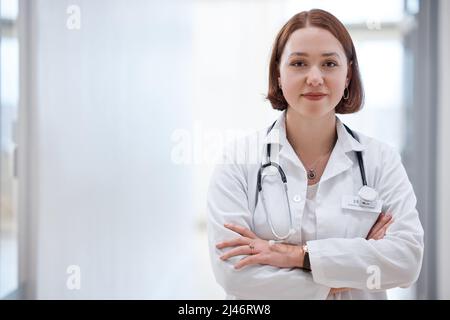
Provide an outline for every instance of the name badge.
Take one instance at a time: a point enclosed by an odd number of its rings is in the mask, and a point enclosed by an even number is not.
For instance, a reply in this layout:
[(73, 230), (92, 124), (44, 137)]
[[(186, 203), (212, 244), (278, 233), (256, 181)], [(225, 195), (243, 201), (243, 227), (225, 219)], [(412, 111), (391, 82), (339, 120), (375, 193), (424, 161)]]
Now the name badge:
[(342, 201), (342, 208), (365, 212), (381, 213), (383, 202), (382, 200), (375, 200), (370, 202), (364, 201), (358, 196), (343, 196)]

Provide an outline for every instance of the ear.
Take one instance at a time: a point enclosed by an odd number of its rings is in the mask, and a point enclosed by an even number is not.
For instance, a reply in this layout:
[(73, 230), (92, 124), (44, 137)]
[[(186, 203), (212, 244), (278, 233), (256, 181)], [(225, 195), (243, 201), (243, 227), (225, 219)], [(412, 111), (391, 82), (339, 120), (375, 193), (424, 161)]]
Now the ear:
[(352, 67), (353, 61), (350, 61), (348, 65), (346, 81), (346, 87), (348, 86), (350, 81), (351, 81), (352, 77)]

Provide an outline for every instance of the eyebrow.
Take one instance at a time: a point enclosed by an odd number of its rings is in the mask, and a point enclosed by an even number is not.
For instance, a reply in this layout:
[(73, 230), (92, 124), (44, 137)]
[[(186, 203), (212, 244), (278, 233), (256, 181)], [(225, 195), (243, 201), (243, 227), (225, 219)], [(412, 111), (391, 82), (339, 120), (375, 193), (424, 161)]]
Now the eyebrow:
[[(302, 52), (294, 52), (290, 54), (289, 57), (294, 56), (303, 56), (308, 57), (309, 55), (308, 53)], [(335, 56), (340, 58), (339, 54), (335, 52), (328, 52), (324, 53), (320, 56), (326, 57)]]

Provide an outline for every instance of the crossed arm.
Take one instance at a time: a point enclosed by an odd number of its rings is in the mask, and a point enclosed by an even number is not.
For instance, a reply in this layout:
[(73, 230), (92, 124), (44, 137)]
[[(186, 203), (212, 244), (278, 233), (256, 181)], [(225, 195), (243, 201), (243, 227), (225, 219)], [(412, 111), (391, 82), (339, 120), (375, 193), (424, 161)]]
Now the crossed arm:
[[(366, 289), (367, 267), (382, 265), (383, 275), (378, 291), (396, 287), (405, 287), (416, 281), (419, 274), (423, 255), (423, 232), (416, 208), (416, 199), (411, 185), (397, 153), (387, 150), (380, 163), (380, 175), (374, 182), (389, 211), (395, 213), (395, 223), (389, 215), (381, 215), (365, 239), (359, 238), (345, 238), (321, 239), (308, 242), (312, 273), (303, 272), (297, 267), (303, 265), (303, 252), (301, 247), (288, 244), (269, 246), (269, 242), (259, 238), (249, 230), (251, 213), (248, 207), (248, 189), (245, 168), (232, 161), (217, 167), (211, 181), (208, 197), (208, 229), (213, 270), (217, 281), (229, 294), (242, 298), (270, 298), (302, 299), (307, 298), (324, 299), (328, 294), (350, 289), (344, 288)], [(223, 226), (228, 222), (233, 222), (234, 226)]]
[[(245, 255), (246, 256), (233, 266), (238, 270), (246, 266), (255, 264), (268, 265), (281, 268), (302, 268), (303, 264), (304, 252), (302, 246), (283, 243), (270, 244), (269, 241), (258, 238), (252, 231), (244, 227), (232, 224), (224, 224), (225, 227), (240, 235), (236, 238), (231, 239), (216, 244), (216, 249), (233, 248), (226, 251), (220, 258), (224, 261), (235, 256)], [(394, 221), (391, 214), (387, 213), (381, 213), (369, 232), (366, 239), (378, 240), (383, 239), (388, 228)], [(332, 288), (329, 294), (333, 294), (349, 290), (351, 288)]]

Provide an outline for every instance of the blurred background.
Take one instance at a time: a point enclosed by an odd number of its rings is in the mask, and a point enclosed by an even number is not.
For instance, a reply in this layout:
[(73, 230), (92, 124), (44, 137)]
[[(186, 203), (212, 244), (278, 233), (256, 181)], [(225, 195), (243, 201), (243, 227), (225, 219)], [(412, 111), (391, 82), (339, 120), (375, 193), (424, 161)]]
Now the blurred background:
[(0, 299), (224, 299), (224, 292), (216, 283), (210, 267), (206, 234), (206, 192), (216, 156), (227, 140), (268, 126), (278, 115), (264, 99), (267, 89), (268, 65), (272, 43), (279, 29), (293, 14), (313, 8), (327, 9), (345, 23), (355, 43), (366, 93), (366, 105), (360, 113), (341, 117), (350, 127), (390, 144), (400, 152), (416, 193), (421, 220), (425, 230), (425, 256), (419, 281), (412, 288), (388, 290), (391, 299), (450, 299), (450, 206), (445, 200), (449, 195), (450, 125), (450, 2), (445, 0), (314, 0), (194, 0), (188, 1), (104, 0), (0, 0), (0, 120), (1, 151), (0, 166)]

